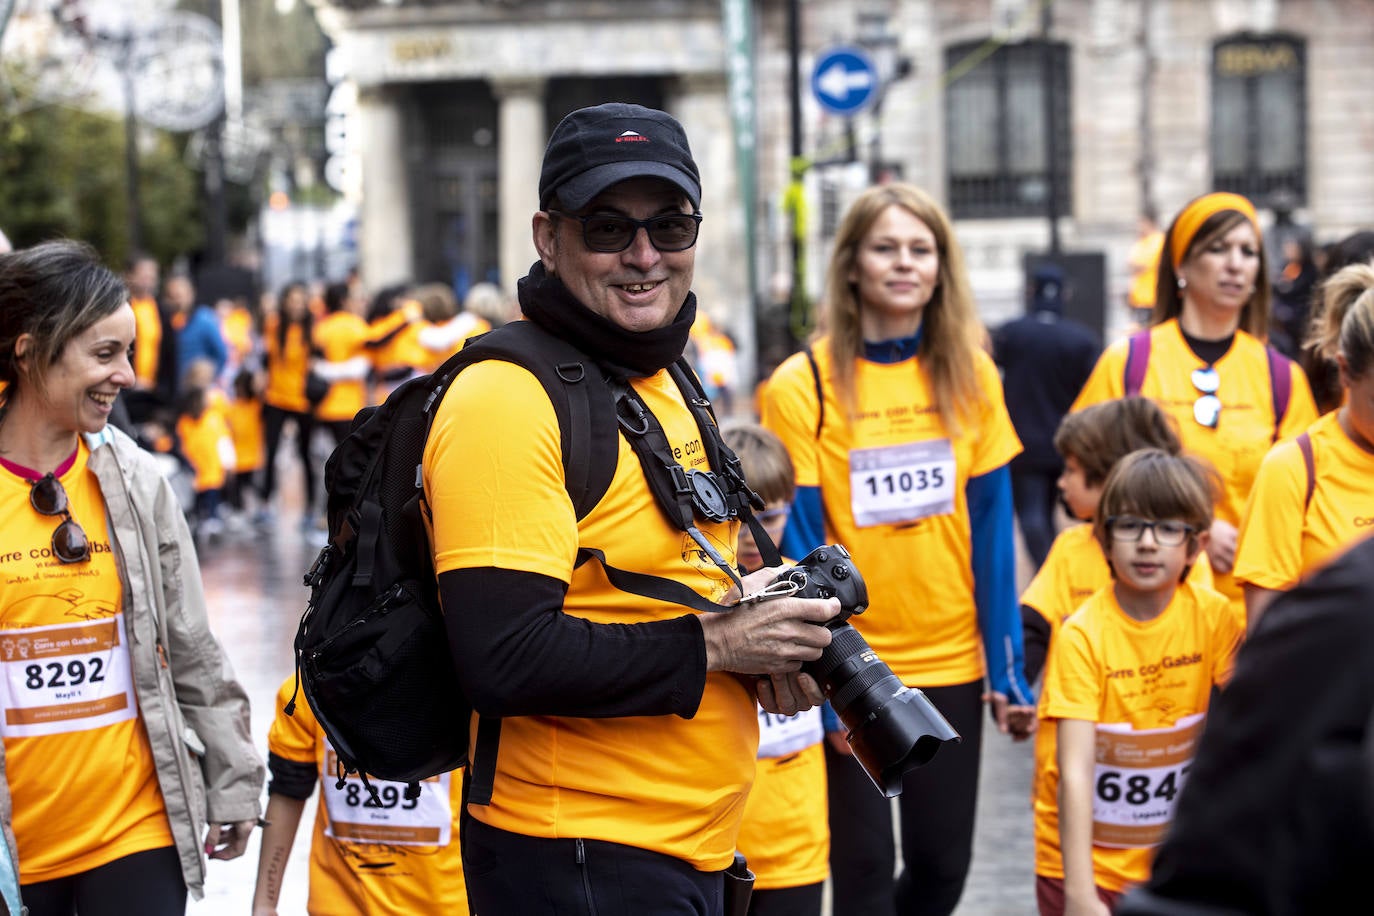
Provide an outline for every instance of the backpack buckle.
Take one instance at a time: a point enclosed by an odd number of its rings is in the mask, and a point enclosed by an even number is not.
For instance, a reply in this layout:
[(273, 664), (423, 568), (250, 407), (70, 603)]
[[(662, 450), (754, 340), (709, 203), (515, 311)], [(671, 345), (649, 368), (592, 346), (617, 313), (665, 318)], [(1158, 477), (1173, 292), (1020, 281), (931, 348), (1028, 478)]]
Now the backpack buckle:
[(309, 588), (314, 589), (320, 584), (333, 558), (335, 551), (335, 546), (331, 543), (324, 546), (304, 577), (304, 585)]

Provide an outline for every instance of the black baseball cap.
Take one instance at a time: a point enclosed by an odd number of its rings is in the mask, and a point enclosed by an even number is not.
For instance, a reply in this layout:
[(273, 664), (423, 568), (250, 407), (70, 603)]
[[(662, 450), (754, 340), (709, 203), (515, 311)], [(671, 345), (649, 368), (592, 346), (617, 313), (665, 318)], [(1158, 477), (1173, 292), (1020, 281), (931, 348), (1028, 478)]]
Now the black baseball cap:
[(561, 205), (571, 210), (579, 210), (608, 187), (631, 178), (654, 177), (665, 179), (680, 188), (698, 209), (701, 195), (699, 172), (691, 154), (686, 134), (679, 122), (664, 112), (633, 104), (607, 103), (570, 112), (555, 128), (545, 151), (539, 186), (540, 207), (547, 207), (556, 195)]

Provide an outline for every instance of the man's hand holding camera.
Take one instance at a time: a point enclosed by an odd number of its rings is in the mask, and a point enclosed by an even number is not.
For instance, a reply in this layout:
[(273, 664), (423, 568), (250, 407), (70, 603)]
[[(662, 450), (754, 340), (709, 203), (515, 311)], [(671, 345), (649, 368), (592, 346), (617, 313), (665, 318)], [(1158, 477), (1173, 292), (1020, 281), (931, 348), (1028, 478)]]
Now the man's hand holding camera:
[[(841, 612), (839, 599), (781, 597), (741, 604), (732, 612), (702, 615), (700, 619), (706, 643), (708, 671), (728, 671), (741, 674), (766, 676), (759, 679), (756, 692), (760, 703), (767, 712), (790, 715), (824, 703), (825, 696), (815, 679), (800, 671), (802, 663), (817, 660), (831, 641), (831, 632), (823, 625)], [(768, 586), (779, 574), (781, 568), (765, 568), (746, 576), (742, 581), (746, 594), (752, 594)], [(731, 594), (726, 603), (739, 598)]]

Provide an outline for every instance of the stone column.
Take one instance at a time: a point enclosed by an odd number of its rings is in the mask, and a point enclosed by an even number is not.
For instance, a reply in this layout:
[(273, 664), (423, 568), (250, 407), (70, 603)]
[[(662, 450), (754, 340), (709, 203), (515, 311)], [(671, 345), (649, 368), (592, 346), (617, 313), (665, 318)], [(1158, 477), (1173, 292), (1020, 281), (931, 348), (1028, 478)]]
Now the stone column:
[(360, 91), (358, 105), (359, 132), (361, 136), (362, 196), (360, 207), (360, 272), (366, 287), (374, 291), (390, 284), (413, 279), (414, 259), (404, 136), (404, 119), (398, 86), (379, 86)]
[(499, 142), (498, 165), (499, 200), (499, 259), (502, 287), (514, 295), (516, 281), (524, 276), (537, 256), (532, 240), (531, 218), (538, 208), (538, 183), (543, 154), (547, 141), (544, 117), (544, 80), (538, 77), (493, 79), (491, 86), (499, 105)]
[[(728, 330), (738, 345), (740, 375), (746, 392), (752, 389), (755, 354), (755, 325), (753, 296), (748, 287), (748, 258), (755, 254), (747, 249), (744, 211), (735, 156), (734, 136), (724, 72), (709, 72), (681, 76), (670, 85), (666, 106), (683, 125), (702, 178), (702, 210), (704, 218), (696, 256), (693, 288), (697, 295), (699, 310), (705, 310), (717, 327)], [(756, 233), (764, 227), (756, 223)]]

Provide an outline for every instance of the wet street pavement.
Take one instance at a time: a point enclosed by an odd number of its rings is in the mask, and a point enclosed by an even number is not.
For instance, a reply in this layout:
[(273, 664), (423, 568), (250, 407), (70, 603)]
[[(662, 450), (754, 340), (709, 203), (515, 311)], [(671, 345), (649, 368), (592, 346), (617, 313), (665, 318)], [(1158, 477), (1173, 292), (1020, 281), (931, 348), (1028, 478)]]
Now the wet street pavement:
[[(252, 702), (252, 728), (264, 755), (277, 689), (293, 669), (291, 643), (308, 594), (300, 579), (317, 552), (298, 528), (299, 509), (285, 508), (275, 529), (229, 531), (216, 543), (202, 546), (201, 558), (212, 624)], [(956, 916), (1031, 916), (1034, 912), (1031, 830), (1028, 797), (1032, 762), (1030, 742), (1015, 745), (985, 724), (984, 754), (973, 866), (968, 885)], [(258, 857), (257, 831), (244, 858), (229, 862), (211, 861), (205, 899), (189, 906), (189, 916), (249, 916)], [(313, 798), (304, 815), (288, 867), (278, 912), (283, 916), (304, 915), (308, 872), (308, 849), (314, 814)]]

